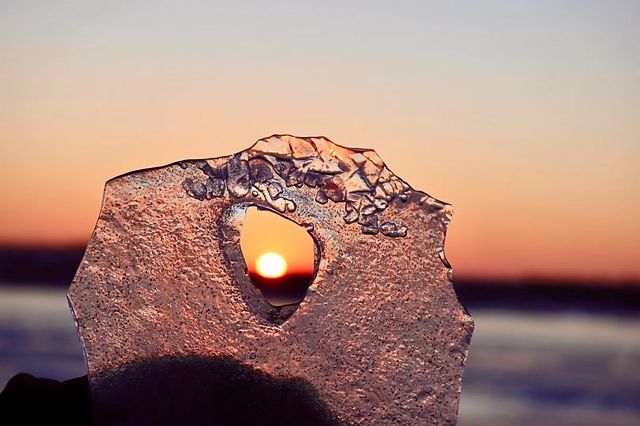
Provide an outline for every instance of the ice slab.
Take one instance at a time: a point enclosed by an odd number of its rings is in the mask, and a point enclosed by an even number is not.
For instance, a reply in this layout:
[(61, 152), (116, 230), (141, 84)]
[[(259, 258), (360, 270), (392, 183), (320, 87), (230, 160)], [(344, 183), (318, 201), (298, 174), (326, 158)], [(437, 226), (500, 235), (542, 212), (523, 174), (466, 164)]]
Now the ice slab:
[[(412, 188), (390, 171), (374, 151), (345, 148), (321, 137), (301, 138), (288, 135), (275, 135), (258, 141), (249, 149), (227, 157), (183, 161), (166, 166), (129, 173), (108, 181), (98, 222), (68, 295), (86, 356), (95, 410), (132, 404), (133, 399), (113, 391), (126, 373), (158, 375), (158, 369), (143, 367), (156, 360), (176, 359), (178, 366), (190, 359), (223, 360), (278, 380), (293, 379), (305, 382), (332, 414), (321, 417), (342, 424), (455, 424), (464, 364), (473, 327), (472, 320), (455, 295), (451, 279), (451, 269), (444, 256), (444, 238), (451, 215), (450, 206)], [(317, 273), (304, 300), (298, 305), (273, 307), (250, 282), (239, 243), (244, 213), (250, 205), (273, 210), (307, 228), (317, 244)], [(158, 410), (172, 403), (157, 402)]]

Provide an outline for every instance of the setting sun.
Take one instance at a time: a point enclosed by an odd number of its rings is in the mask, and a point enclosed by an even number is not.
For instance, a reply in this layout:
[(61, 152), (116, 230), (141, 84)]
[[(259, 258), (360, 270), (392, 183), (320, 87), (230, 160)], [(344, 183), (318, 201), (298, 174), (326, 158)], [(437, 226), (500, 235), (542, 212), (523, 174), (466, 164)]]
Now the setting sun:
[(278, 278), (282, 276), (286, 273), (287, 269), (287, 261), (279, 254), (271, 252), (260, 255), (256, 262), (256, 269), (259, 274), (265, 277), (270, 278)]

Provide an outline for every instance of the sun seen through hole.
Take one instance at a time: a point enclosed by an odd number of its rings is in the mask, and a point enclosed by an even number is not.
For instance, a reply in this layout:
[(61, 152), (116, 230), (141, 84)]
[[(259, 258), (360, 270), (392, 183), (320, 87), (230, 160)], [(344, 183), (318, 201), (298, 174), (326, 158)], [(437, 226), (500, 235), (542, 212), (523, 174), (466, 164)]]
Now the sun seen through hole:
[(264, 254), (263, 254), (257, 259), (255, 268), (258, 274), (267, 278), (278, 278), (283, 276), (287, 271), (287, 261), (278, 253), (269, 252)]
[(312, 281), (315, 271), (315, 242), (306, 229), (276, 213), (250, 206), (247, 210), (241, 233), (241, 248), (249, 276), (252, 283), (272, 306), (284, 306), (298, 303), (303, 300)]

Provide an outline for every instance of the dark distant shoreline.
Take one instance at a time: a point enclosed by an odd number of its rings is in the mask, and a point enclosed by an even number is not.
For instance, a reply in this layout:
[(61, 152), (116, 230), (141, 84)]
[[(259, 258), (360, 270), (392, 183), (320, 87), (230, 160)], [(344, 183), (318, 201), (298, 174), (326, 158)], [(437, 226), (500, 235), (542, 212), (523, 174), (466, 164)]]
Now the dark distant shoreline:
[(76, 270), (84, 254), (85, 246), (79, 247), (52, 248), (8, 247), (0, 247), (0, 283), (49, 285), (53, 286), (68, 285), (73, 278)]
[(546, 311), (572, 311), (577, 312), (640, 316), (640, 285), (636, 282), (603, 283), (578, 281), (558, 280), (542, 280), (538, 279), (505, 281), (492, 281), (481, 279), (468, 279), (454, 279), (455, 287), (459, 298), (472, 313), (474, 309), (495, 309), (537, 312)]
[[(460, 299), (470, 311), (477, 309), (512, 309), (522, 311), (546, 311), (565, 310), (608, 313), (628, 315), (640, 315), (640, 282), (634, 280), (618, 281), (592, 281), (545, 278), (536, 278), (512, 280), (465, 277), (456, 276), (454, 280), (456, 291)], [(65, 287), (69, 285), (84, 254), (85, 247), (50, 248), (0, 247), (0, 285), (12, 285)]]

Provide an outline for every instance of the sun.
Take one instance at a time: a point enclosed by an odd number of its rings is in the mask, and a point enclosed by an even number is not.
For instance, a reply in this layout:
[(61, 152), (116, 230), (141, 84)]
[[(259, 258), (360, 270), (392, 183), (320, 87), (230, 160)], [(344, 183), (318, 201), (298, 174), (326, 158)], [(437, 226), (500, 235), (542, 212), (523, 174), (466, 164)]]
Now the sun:
[(268, 278), (278, 278), (284, 275), (287, 270), (287, 263), (283, 256), (277, 253), (271, 252), (260, 255), (256, 262), (256, 270), (261, 275)]

